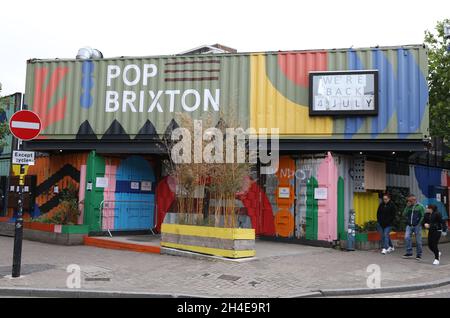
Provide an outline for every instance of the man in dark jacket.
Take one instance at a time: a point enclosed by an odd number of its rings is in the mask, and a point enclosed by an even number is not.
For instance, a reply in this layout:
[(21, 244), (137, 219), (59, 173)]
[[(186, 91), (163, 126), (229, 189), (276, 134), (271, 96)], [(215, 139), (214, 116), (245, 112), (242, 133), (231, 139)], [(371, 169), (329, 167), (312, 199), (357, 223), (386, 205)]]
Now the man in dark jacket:
[(417, 252), (416, 259), (420, 261), (422, 258), (422, 223), (424, 216), (425, 210), (424, 206), (417, 202), (416, 195), (410, 194), (407, 199), (407, 205), (403, 213), (407, 223), (405, 235), (406, 249), (406, 254), (402, 257), (406, 258), (410, 258), (413, 256), (412, 239), (412, 234), (415, 233), (416, 243), (416, 248)]
[(380, 234), (381, 238), (382, 249), (381, 253), (384, 254), (389, 253), (394, 251), (394, 247), (390, 238), (390, 234), (394, 220), (396, 212), (396, 208), (393, 202), (392, 202), (389, 194), (383, 194), (383, 202), (379, 206), (377, 212), (377, 229)]

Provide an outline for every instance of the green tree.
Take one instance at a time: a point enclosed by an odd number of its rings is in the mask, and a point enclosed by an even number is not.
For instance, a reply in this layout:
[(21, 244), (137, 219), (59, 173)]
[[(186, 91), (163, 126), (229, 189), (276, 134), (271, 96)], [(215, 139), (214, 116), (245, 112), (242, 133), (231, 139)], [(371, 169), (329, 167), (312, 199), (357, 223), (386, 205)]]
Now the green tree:
[[(444, 36), (444, 25), (450, 24), (450, 19), (446, 19), (437, 23), (434, 31), (425, 31), (425, 43), (428, 49), (428, 55), (429, 75), (428, 79), (429, 89), (430, 119), (430, 132), (432, 136), (442, 137), (446, 145), (450, 146), (450, 52), (447, 51), (448, 44), (450, 44), (450, 40), (446, 40)], [(450, 160), (450, 155), (447, 155), (447, 160)]]
[[(0, 146), (4, 146), (6, 144), (5, 137), (10, 134), (8, 122), (6, 121), (0, 123)], [(3, 103), (5, 102), (5, 101), (4, 97), (3, 99), (1, 93), (2, 89), (2, 85), (0, 82), (0, 113), (5, 112)]]

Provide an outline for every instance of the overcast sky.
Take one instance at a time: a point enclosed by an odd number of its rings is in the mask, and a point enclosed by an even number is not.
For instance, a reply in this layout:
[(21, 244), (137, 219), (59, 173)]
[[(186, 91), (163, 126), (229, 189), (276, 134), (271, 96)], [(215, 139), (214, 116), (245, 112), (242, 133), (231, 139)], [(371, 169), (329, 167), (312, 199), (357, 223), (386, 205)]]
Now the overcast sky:
[(174, 54), (204, 44), (220, 43), (235, 48), (239, 51), (262, 51), (325, 48), (363, 47), (379, 45), (394, 45), (423, 43), (424, 30), (434, 28), (436, 21), (450, 17), (450, 0), (409, 1), (405, 0), (317, 0), (313, 1), (269, 0), (228, 0), (224, 1), (204, 0), (121, 0), (98, 1), (92, 0), (62, 1), (44, 0), (35, 1), (6, 0), (0, 2), (0, 81), (3, 85), (3, 95), (24, 91), (26, 67), (26, 60), (30, 58), (74, 58), (79, 47), (90, 46), (103, 52), (105, 57)]

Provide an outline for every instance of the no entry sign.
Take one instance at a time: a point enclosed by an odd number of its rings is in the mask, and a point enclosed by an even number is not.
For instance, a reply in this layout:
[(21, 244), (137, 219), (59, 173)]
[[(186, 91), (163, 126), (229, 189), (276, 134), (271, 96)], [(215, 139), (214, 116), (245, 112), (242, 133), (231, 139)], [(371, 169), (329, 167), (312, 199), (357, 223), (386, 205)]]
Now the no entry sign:
[(23, 140), (31, 140), (35, 138), (39, 135), (42, 126), (41, 121), (38, 115), (31, 111), (26, 110), (22, 110), (13, 114), (10, 119), (9, 124), (10, 130), (13, 135), (17, 138)]

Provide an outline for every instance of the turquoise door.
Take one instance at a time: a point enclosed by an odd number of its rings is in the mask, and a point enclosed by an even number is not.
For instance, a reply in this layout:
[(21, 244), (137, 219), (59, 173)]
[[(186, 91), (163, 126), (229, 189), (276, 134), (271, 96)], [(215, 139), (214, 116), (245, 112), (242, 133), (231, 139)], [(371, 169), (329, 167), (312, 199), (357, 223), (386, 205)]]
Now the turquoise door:
[(140, 156), (131, 156), (120, 163), (116, 173), (115, 202), (115, 207), (114, 230), (148, 230), (154, 228), (155, 202), (155, 192), (156, 180), (153, 169), (149, 162)]

